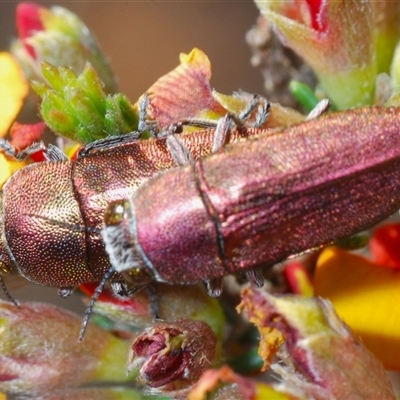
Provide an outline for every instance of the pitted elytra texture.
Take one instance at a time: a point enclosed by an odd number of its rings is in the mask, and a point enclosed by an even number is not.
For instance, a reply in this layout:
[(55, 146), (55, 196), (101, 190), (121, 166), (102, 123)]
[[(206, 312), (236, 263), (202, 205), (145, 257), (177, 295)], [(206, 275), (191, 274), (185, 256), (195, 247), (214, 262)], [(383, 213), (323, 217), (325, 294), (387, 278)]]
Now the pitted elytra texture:
[[(55, 161), (32, 164), (20, 170), (3, 186), (0, 224), (0, 261), (4, 267), (38, 284), (59, 287), (71, 287), (87, 282), (100, 280), (111, 265), (100, 234), (105, 209), (110, 202), (128, 197), (144, 181), (160, 171), (175, 167), (176, 164), (166, 145), (166, 138), (150, 140), (142, 140), (89, 151), (86, 155), (75, 161)], [(211, 153), (214, 137), (214, 129), (179, 136), (196, 160)], [(254, 129), (234, 129), (231, 135), (231, 142), (259, 133)]]
[[(132, 218), (136, 232), (124, 232), (121, 241), (107, 241), (107, 219), (103, 234), (108, 252), (117, 254), (117, 245), (137, 255), (139, 246), (152, 270), (157, 270), (158, 280), (175, 284), (187, 284), (219, 278), (227, 274), (241, 272), (265, 265), (270, 265), (291, 255), (332, 242), (370, 227), (388, 216), (400, 208), (400, 109), (375, 107), (340, 112), (306, 122), (274, 134), (260, 132), (258, 137), (227, 146), (214, 155), (197, 161), (192, 165), (171, 170), (152, 178), (137, 189), (130, 199), (133, 205)], [(120, 272), (130, 267), (114, 259), (115, 269)], [(131, 226), (125, 222), (123, 227)]]

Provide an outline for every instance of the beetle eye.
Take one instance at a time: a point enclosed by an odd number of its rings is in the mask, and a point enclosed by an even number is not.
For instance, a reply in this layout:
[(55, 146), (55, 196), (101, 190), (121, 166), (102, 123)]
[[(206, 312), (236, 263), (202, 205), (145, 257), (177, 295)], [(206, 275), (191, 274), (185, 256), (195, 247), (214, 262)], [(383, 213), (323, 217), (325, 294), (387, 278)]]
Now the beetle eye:
[(126, 200), (118, 200), (111, 203), (107, 208), (105, 212), (104, 218), (104, 222), (106, 226), (112, 226), (120, 224), (126, 217), (127, 212), (130, 208), (130, 203)]
[(136, 285), (144, 285), (154, 280), (154, 279), (147, 269), (141, 268), (131, 268), (123, 272), (123, 274), (126, 280), (130, 283)]

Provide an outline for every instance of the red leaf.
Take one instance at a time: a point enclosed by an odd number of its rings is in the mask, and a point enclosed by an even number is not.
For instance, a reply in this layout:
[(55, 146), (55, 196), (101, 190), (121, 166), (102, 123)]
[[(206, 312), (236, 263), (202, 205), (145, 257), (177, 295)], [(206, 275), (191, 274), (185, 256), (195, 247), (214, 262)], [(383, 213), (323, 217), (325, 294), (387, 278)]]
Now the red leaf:
[(378, 264), (384, 266), (397, 269), (400, 268), (400, 223), (394, 223), (390, 224), (387, 224), (376, 229), (370, 241), (370, 250), (373, 256), (374, 261)]

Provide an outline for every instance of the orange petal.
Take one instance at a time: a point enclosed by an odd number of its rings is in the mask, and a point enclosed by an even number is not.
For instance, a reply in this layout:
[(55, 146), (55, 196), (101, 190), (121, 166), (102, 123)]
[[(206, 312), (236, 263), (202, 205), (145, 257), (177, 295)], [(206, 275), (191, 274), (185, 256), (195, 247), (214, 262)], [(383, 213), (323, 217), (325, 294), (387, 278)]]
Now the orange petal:
[(271, 310), (273, 307), (268, 302), (265, 296), (259, 295), (259, 292), (250, 289), (242, 291), (242, 301), (237, 308), (238, 312), (244, 309), (246, 311), (249, 321), (256, 325), (259, 330), (262, 339), (259, 346), (259, 355), (264, 361), (262, 371), (265, 371), (269, 368), (273, 358), (276, 354), (281, 346), (286, 341), (283, 332), (278, 328), (272, 324), (267, 324), (266, 322), (271, 314)]
[(1, 52), (0, 55), (0, 136), (5, 136), (9, 127), (22, 107), (23, 101), (28, 92), (29, 87), (18, 64), (10, 54), (6, 52)]
[(235, 394), (235, 398), (240, 395), (243, 400), (262, 400), (266, 399), (283, 400), (295, 400), (301, 398), (286, 392), (276, 390), (272, 387), (264, 383), (257, 382), (241, 376), (235, 373), (231, 368), (225, 365), (218, 369), (210, 369), (204, 372), (197, 384), (195, 384), (188, 395), (188, 400), (200, 400), (208, 398), (210, 393), (216, 392), (223, 385), (233, 384), (238, 390)]
[(318, 260), (314, 281), (315, 294), (328, 299), (332, 302), (338, 314), (350, 327), (356, 335), (360, 336), (364, 344), (383, 364), (387, 369), (400, 369), (400, 308), (396, 306), (400, 301), (400, 271), (387, 268), (378, 268), (377, 265), (360, 256), (335, 248), (328, 248), (322, 252)]

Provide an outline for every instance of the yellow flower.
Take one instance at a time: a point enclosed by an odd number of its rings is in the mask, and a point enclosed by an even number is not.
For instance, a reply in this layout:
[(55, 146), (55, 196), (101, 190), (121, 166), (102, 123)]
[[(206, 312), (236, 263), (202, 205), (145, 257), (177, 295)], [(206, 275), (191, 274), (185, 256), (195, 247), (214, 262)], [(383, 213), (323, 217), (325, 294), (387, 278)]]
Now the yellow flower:
[(2, 138), (6, 134), (8, 129), (18, 113), (22, 106), (23, 101), (27, 94), (29, 89), (28, 85), (18, 64), (10, 54), (6, 52), (0, 52), (0, 95), (1, 93), (0, 102), (0, 135)]
[[(29, 91), (29, 87), (18, 64), (10, 54), (6, 52), (1, 52), (0, 55), (0, 136), (4, 138), (11, 124), (20, 110), (22, 106), (24, 99)], [(15, 170), (20, 168), (24, 164), (18, 163), (10, 162), (0, 153), (0, 186), (4, 183), (13, 172)]]
[(317, 267), (314, 279), (315, 294), (328, 299), (332, 302), (338, 314), (350, 327), (356, 335), (360, 337), (365, 346), (380, 360), (387, 369), (400, 369), (400, 309), (396, 306), (400, 300), (400, 270), (389, 268), (380, 268), (374, 263), (360, 256), (335, 248), (328, 248), (322, 252), (318, 260)]

